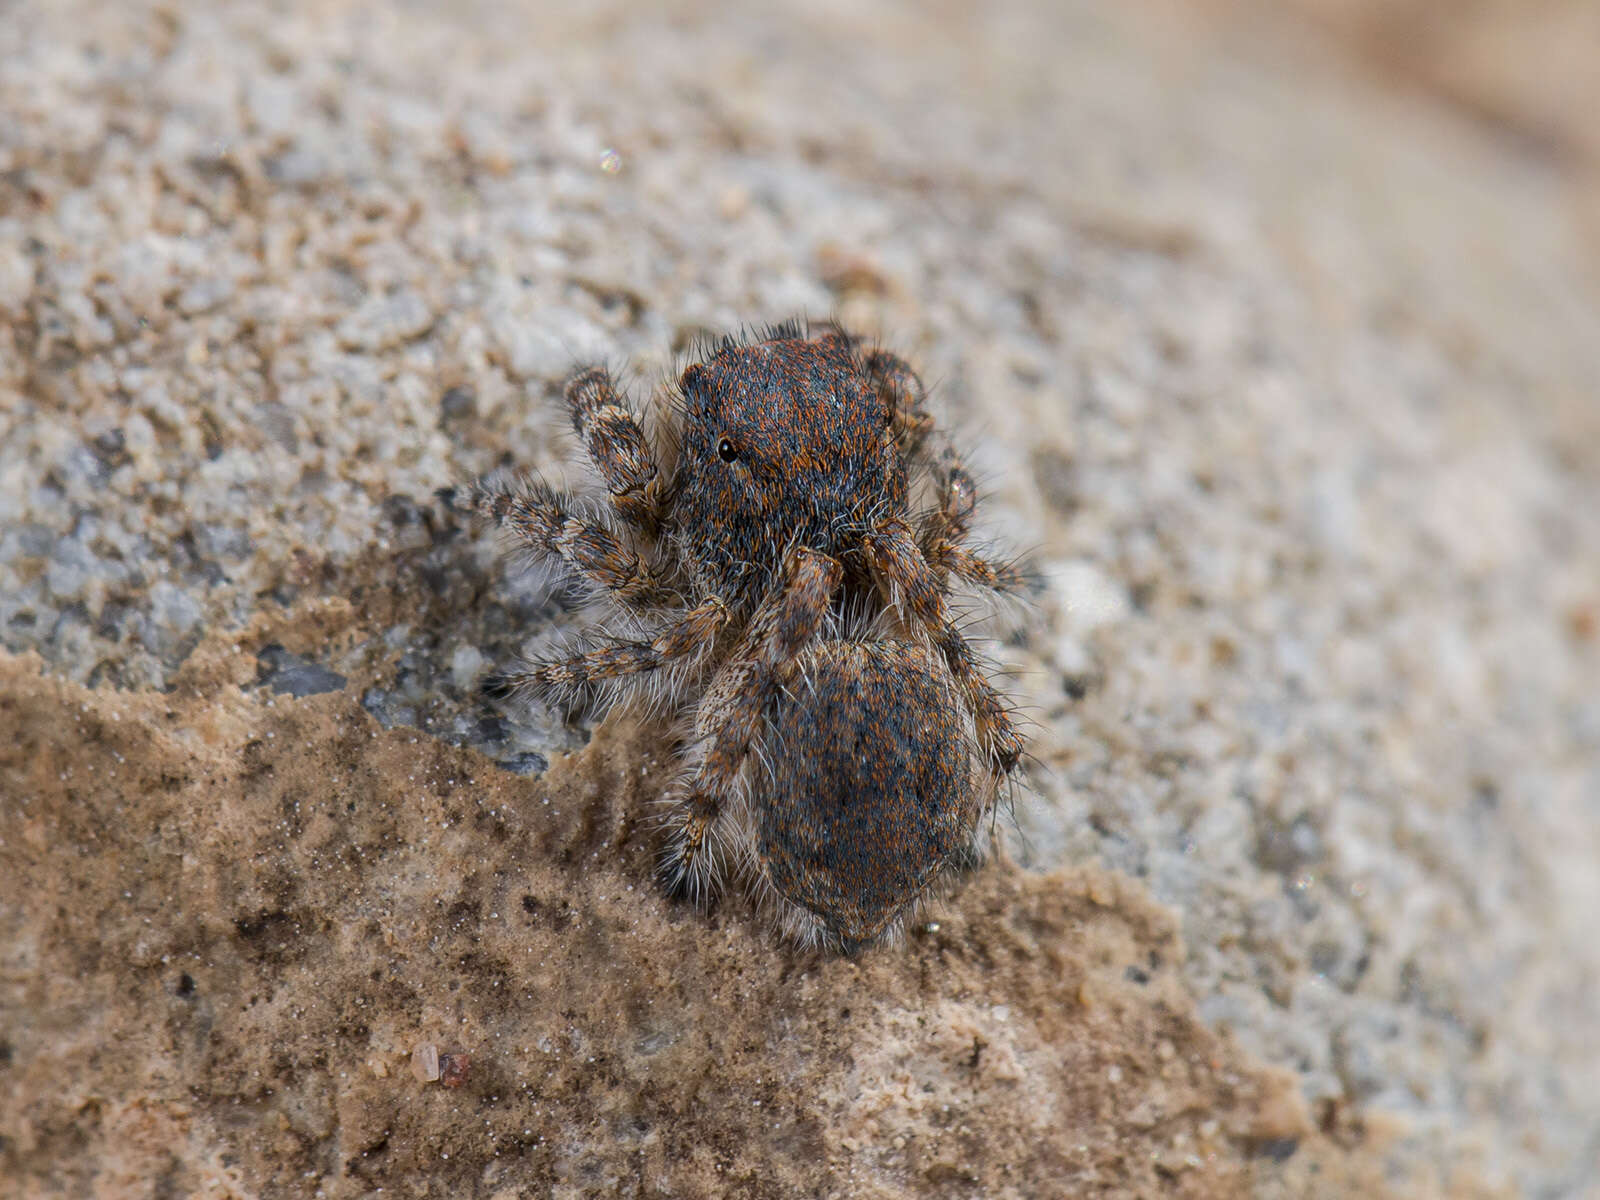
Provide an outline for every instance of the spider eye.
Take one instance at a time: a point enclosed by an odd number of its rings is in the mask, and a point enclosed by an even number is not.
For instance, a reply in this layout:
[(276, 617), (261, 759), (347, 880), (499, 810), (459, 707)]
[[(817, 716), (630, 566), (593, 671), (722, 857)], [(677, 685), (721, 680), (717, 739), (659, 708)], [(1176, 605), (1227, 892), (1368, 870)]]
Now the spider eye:
[(732, 462), (738, 458), (738, 450), (730, 440), (724, 437), (718, 443), (717, 451), (721, 460), (725, 462)]

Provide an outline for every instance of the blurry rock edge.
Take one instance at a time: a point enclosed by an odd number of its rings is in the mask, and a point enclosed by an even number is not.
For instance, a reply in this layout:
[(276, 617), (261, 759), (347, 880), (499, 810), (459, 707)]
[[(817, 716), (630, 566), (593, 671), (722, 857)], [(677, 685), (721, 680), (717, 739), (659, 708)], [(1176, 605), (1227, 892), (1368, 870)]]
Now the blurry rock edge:
[[(223, 6), (0, 5), (0, 639), (0, 1021), (0, 1179), (26, 1193), (443, 1194), (1035, 1194), (1045, 1183), (1094, 1194), (1595, 1194), (1600, 1170), (1600, 872), (1600, 435), (1595, 254), (1567, 173), (1417, 97), (1385, 94), (1288, 41), (1223, 39), (1184, 9), (987, 5), (982, 16), (832, 4), (758, 18), (687, 3), (658, 18), (472, 4), (453, 17), (336, 3)], [(787, 953), (735, 902), (702, 914), (670, 905), (649, 884), (648, 809), (662, 749), (647, 729), (490, 706), (477, 687), (485, 670), (561, 635), (572, 617), (431, 505), (433, 488), (507, 462), (558, 474), (569, 449), (547, 402), (574, 361), (625, 363), (649, 387), (691, 334), (829, 311), (878, 331), (924, 368), (949, 419), (982, 440), (991, 527), (1026, 542), (1051, 580), (1039, 612), (993, 651), (1036, 720), (1037, 770), (1001, 863), (981, 871), (900, 948), (837, 961)], [(418, 1045), (468, 1054), (459, 1088), (417, 1081), (406, 1066)]]

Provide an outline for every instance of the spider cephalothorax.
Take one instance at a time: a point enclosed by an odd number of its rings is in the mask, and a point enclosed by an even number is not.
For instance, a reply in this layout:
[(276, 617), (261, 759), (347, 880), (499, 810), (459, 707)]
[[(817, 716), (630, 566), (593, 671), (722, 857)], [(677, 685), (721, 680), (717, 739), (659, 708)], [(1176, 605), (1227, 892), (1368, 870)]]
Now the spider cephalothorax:
[[(565, 389), (573, 422), (610, 496), (615, 522), (577, 515), (570, 500), (537, 481), (511, 487), (483, 481), (467, 490), (473, 508), (508, 528), (528, 551), (557, 559), (577, 581), (614, 601), (627, 626), (651, 632), (508, 675), (505, 686), (571, 699), (602, 691), (618, 699), (650, 697), (684, 719), (681, 777), (671, 790), (666, 870), (671, 882), (702, 893), (722, 865), (745, 870), (798, 937), (855, 945), (891, 929), (951, 865), (967, 856), (1000, 784), (1016, 769), (1022, 746), (1010, 713), (952, 619), (948, 599), (954, 580), (983, 589), (1015, 589), (1018, 574), (965, 547), (976, 499), (970, 476), (951, 448), (928, 452), (933, 430), (920, 381), (905, 363), (830, 326), (814, 334), (789, 324), (753, 341), (724, 341), (666, 390), (660, 456), (603, 368), (581, 372)], [(910, 507), (915, 482), (925, 481), (928, 504)]]
[(889, 429), (892, 416), (847, 341), (838, 337), (812, 341), (789, 338), (728, 346), (705, 363), (688, 367), (678, 381), (683, 417), (683, 438), (671, 523), (687, 566), (705, 587), (748, 611), (778, 582), (784, 548), (795, 543), (837, 558), (858, 558), (864, 537), (876, 522), (905, 508), (907, 466)]

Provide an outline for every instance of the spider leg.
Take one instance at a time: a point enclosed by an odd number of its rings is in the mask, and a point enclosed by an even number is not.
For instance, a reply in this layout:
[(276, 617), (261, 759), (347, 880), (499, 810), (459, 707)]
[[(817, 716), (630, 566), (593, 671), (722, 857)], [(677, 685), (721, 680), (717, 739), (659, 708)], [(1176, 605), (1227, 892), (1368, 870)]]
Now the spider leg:
[(576, 374), (565, 387), (565, 398), (575, 430), (583, 441), (591, 461), (603, 479), (618, 515), (629, 525), (653, 537), (661, 520), (662, 480), (646, 436), (605, 368), (593, 367)]
[(671, 593), (652, 565), (607, 526), (572, 514), (569, 499), (540, 481), (527, 481), (514, 487), (482, 480), (444, 494), (448, 503), (461, 503), (466, 509), (513, 533), (535, 556), (556, 558), (581, 580), (602, 590), (620, 603), (634, 609), (645, 609), (670, 601)]
[(939, 573), (926, 557), (904, 522), (891, 517), (866, 537), (866, 551), (874, 573), (890, 602), (927, 631), (935, 649), (943, 656), (972, 711), (979, 741), (997, 775), (1008, 775), (1018, 765), (1024, 746), (1007, 705), (982, 672), (976, 654), (951, 619)]
[(1006, 592), (1025, 590), (1027, 576), (1013, 564), (997, 562), (959, 545), (968, 536), (977, 501), (977, 489), (971, 476), (955, 449), (946, 446), (933, 466), (938, 495), (938, 505), (923, 521), (918, 541), (929, 564), (941, 572), (947, 572), (978, 586)]
[(496, 681), (496, 690), (511, 692), (530, 691), (542, 697), (570, 702), (589, 689), (666, 668), (712, 646), (730, 617), (723, 602), (713, 598), (685, 612), (648, 641), (618, 642), (602, 648), (563, 659), (536, 663), (526, 670), (502, 675)]
[(914, 453), (934, 427), (934, 420), (925, 408), (926, 390), (919, 377), (905, 361), (894, 354), (881, 350), (871, 350), (863, 357), (862, 364), (864, 372), (886, 405), (889, 425), (904, 455)]
[(702, 892), (709, 869), (707, 838), (718, 817), (736, 799), (742, 770), (758, 733), (766, 706), (785, 681), (786, 668), (821, 628), (842, 578), (842, 565), (827, 556), (800, 547), (789, 552), (784, 585), (758, 608), (730, 662), (719, 672), (702, 702), (696, 730), (702, 750), (673, 824), (670, 857), (665, 867), (674, 885), (685, 883)]
[(957, 544), (967, 536), (977, 502), (977, 489), (969, 471), (953, 447), (946, 446), (941, 450), (933, 467), (938, 497), (938, 506), (925, 520), (920, 541), (926, 547), (941, 541)]
[(1005, 593), (1026, 591), (1029, 586), (1029, 576), (1014, 563), (1000, 562), (941, 540), (925, 552), (930, 564), (936, 569), (945, 571), (977, 586)]

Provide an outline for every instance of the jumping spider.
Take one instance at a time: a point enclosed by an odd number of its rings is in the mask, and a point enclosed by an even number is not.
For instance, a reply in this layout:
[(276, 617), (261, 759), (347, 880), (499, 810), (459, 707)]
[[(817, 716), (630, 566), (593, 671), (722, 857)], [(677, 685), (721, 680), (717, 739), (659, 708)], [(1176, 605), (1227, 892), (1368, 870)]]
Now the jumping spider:
[(652, 439), (603, 367), (584, 370), (564, 390), (573, 424), (609, 494), (609, 512), (590, 510), (541, 482), (480, 481), (457, 492), (469, 508), (509, 530), (521, 546), (613, 604), (610, 632), (623, 623), (638, 635), (502, 677), (502, 687), (570, 702), (596, 696), (653, 703), (683, 721), (680, 775), (670, 788), (664, 872), (670, 884), (702, 896), (726, 867), (744, 870), (798, 940), (854, 946), (891, 930), (950, 866), (971, 856), (983, 821), (1024, 750), (1011, 713), (951, 615), (952, 580), (1001, 593), (1020, 587), (1020, 572), (965, 547), (976, 502), (973, 480), (952, 449), (929, 450), (935, 434), (921, 383), (907, 364), (830, 326), (816, 332), (789, 323), (751, 341), (725, 339), (669, 386)]

